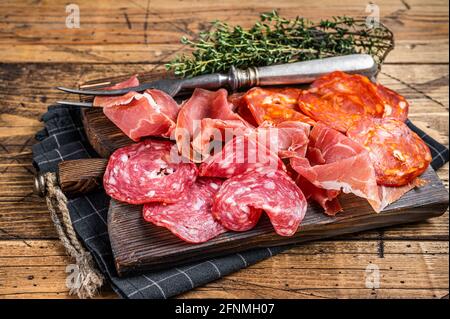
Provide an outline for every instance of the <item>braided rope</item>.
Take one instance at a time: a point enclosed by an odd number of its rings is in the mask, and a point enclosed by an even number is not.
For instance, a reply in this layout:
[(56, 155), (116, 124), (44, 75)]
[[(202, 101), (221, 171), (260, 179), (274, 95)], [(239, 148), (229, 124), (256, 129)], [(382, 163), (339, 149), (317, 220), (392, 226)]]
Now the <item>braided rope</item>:
[(75, 259), (79, 271), (77, 284), (70, 288), (70, 294), (75, 294), (82, 299), (94, 297), (104, 282), (104, 276), (98, 271), (91, 255), (81, 244), (73, 228), (69, 213), (67, 206), (67, 199), (58, 185), (55, 173), (47, 173), (44, 175), (46, 191), (46, 201), (50, 212), (51, 218), (55, 226), (59, 237), (68, 254)]

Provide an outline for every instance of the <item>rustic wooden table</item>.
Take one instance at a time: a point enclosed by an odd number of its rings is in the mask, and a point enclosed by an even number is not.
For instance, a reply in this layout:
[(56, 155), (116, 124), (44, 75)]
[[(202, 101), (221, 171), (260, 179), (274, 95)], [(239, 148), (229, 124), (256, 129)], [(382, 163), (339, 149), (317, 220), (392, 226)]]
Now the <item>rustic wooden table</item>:
[[(68, 290), (65, 286), (67, 258), (55, 232), (44, 201), (32, 193), (31, 145), (35, 142), (33, 136), (42, 126), (38, 119), (49, 103), (66, 96), (52, 89), (55, 85), (73, 86), (80, 82), (101, 77), (153, 70), (183, 50), (178, 39), (183, 35), (193, 36), (215, 19), (222, 19), (234, 24), (248, 25), (257, 18), (258, 13), (278, 8), (281, 14), (290, 17), (300, 15), (313, 19), (335, 15), (366, 16), (367, 0), (244, 1), (226, 0), (215, 3), (207, 0), (187, 1), (122, 0), (113, 2), (77, 0), (80, 10), (80, 29), (70, 29), (65, 26), (67, 1), (22, 1), (2, 0), (0, 4), (0, 284), (0, 298), (69, 298)], [(448, 298), (449, 282), (449, 222), (447, 213), (441, 217), (420, 223), (355, 234), (299, 246), (277, 256), (185, 294), (181, 298), (406, 298)], [(448, 17), (448, 3), (444, 0), (404, 0), (392, 1), (378, 0), (381, 20), (395, 32), (397, 48), (390, 54), (379, 78), (380, 82), (404, 95), (411, 103), (410, 119), (417, 125), (442, 143), (448, 145), (449, 124)], [(370, 263), (378, 266), (380, 271), (380, 288), (368, 289), (365, 284), (366, 268)], [(437, 172), (448, 188), (448, 164)], [(105, 287), (100, 297), (115, 297), (110, 287)]]

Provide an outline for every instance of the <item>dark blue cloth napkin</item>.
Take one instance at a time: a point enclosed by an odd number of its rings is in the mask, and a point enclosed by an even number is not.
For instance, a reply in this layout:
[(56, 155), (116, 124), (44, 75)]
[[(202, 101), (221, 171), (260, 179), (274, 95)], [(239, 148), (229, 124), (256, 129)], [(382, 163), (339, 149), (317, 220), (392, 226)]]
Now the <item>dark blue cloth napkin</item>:
[[(166, 298), (177, 295), (232, 273), (285, 250), (287, 246), (256, 249), (219, 258), (212, 259), (131, 277), (118, 277), (115, 268), (106, 224), (109, 202), (109, 198), (102, 190), (85, 196), (81, 196), (69, 200), (68, 206), (73, 226), (79, 237), (93, 256), (99, 268), (108, 280), (118, 295), (124, 298)], [(45, 128), (36, 134), (37, 144), (33, 145), (33, 164), (39, 172), (56, 172), (59, 161), (88, 158), (97, 156), (87, 141), (83, 129), (79, 109), (60, 106), (51, 106), (42, 118), (45, 124)], [(409, 127), (417, 133), (429, 146), (433, 156), (432, 167), (436, 170), (449, 161), (449, 150), (434, 140), (408, 121)]]

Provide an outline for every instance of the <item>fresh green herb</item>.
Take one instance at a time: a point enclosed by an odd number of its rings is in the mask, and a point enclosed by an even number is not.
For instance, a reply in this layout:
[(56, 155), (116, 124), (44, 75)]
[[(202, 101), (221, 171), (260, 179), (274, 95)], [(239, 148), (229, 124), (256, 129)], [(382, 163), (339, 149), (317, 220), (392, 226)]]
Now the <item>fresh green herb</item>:
[(359, 53), (371, 54), (380, 65), (394, 45), (393, 34), (388, 28), (381, 24), (375, 27), (366, 26), (366, 20), (357, 20), (347, 17), (335, 17), (329, 20), (321, 20), (318, 24), (300, 17), (290, 20), (280, 17), (277, 12), (273, 12), (261, 14), (260, 19), (254, 26), (247, 30), (239, 26), (231, 27), (226, 23), (219, 21), (213, 22), (211, 31), (200, 33), (198, 39), (192, 41), (184, 37), (180, 41), (193, 49), (192, 55), (180, 55), (166, 65), (167, 70), (172, 70), (177, 76), (194, 76), (202, 74), (228, 71), (231, 66), (242, 68), (315, 59), (332, 56)]

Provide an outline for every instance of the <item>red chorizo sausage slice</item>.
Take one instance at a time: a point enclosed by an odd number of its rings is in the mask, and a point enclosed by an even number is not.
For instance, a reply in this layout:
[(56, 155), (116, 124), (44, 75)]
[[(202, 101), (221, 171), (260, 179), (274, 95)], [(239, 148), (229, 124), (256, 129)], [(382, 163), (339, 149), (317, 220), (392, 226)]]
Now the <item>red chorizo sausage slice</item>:
[(309, 117), (299, 112), (297, 99), (302, 90), (294, 88), (287, 88), (279, 89), (275, 88), (267, 89), (256, 87), (248, 91), (242, 98), (253, 116), (257, 124), (259, 125), (266, 121), (277, 124), (287, 121), (298, 121), (312, 125), (316, 122)]
[(348, 137), (365, 147), (368, 151), (375, 170), (378, 184), (388, 186), (402, 186), (408, 184), (416, 177), (420, 175), (426, 170), (432, 159), (431, 154), (428, 147), (418, 135), (409, 129), (407, 125), (400, 120), (388, 119), (367, 119), (358, 123), (347, 131)]
[(310, 89), (302, 92), (299, 96), (298, 104), (301, 111), (315, 120), (320, 121), (335, 129), (345, 133), (352, 126), (365, 118), (385, 118), (390, 117), (405, 121), (408, 113), (408, 104), (404, 97), (389, 89), (379, 84), (375, 84), (366, 77), (359, 75), (352, 75), (337, 71), (321, 77), (313, 82)]

